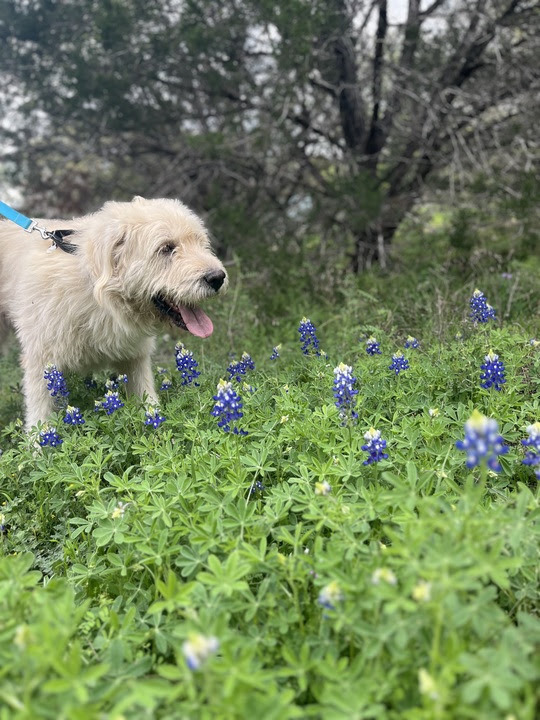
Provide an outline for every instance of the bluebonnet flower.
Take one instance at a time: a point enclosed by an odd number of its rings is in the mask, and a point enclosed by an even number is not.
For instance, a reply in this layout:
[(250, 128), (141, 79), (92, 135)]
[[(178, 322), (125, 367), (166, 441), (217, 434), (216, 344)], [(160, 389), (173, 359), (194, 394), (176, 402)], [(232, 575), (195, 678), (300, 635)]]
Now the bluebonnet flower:
[(120, 399), (118, 391), (109, 390), (105, 395), (105, 399), (102, 401), (95, 401), (95, 410), (104, 409), (109, 416), (118, 409), (124, 406), (124, 404)]
[(325, 480), (315, 483), (315, 487), (314, 491), (316, 495), (321, 495), (325, 496), (331, 493), (331, 485)]
[(168, 376), (163, 376), (161, 382), (160, 389), (161, 391), (165, 391), (169, 390), (172, 386), (172, 381), (170, 377)]
[(409, 364), (408, 360), (404, 356), (404, 355), (399, 353), (395, 353), (392, 357), (392, 363), (389, 369), (394, 370), (396, 375), (399, 375), (400, 372), (409, 369)]
[(481, 369), (485, 371), (480, 375), (480, 379), (484, 381), (480, 384), (482, 388), (488, 389), (492, 386), (498, 391), (502, 390), (500, 386), (506, 382), (505, 375), (504, 377), (505, 369), (503, 362), (499, 360), (499, 356), (491, 350), (485, 357), (485, 363), (481, 365)]
[(97, 384), (95, 380), (91, 377), (86, 377), (84, 380), (85, 386), (89, 389), (95, 389), (97, 388)]
[(44, 446), (49, 446), (54, 447), (60, 445), (63, 441), (56, 431), (45, 426), (44, 426), (40, 433), (39, 445)]
[(255, 364), (250, 355), (246, 351), (242, 355), (240, 360), (231, 362), (227, 369), (229, 376), (229, 380), (235, 380), (239, 383), (242, 379), (242, 377), (246, 375), (248, 371), (255, 370)]
[(193, 352), (188, 350), (182, 343), (178, 343), (175, 347), (176, 357), (176, 362), (177, 370), (181, 373), (182, 381), (182, 386), (187, 386), (193, 382), (194, 386), (198, 387), (199, 383), (193, 381), (200, 376), (200, 371), (197, 370), (198, 364), (194, 357)]
[(487, 302), (485, 295), (480, 290), (475, 289), (469, 303), (470, 305), (471, 311), (469, 315), (473, 322), (486, 323), (491, 319), (495, 320), (496, 318), (494, 309)]
[(159, 414), (159, 410), (151, 406), (146, 409), (144, 425), (151, 425), (155, 430), (167, 419)]
[(115, 377), (112, 377), (106, 381), (105, 386), (107, 391), (118, 390), (120, 383), (127, 384), (128, 378), (126, 374), (121, 374)]
[(495, 472), (500, 472), (502, 468), (497, 457), (507, 453), (509, 448), (504, 443), (504, 439), (500, 436), (497, 421), (486, 417), (475, 409), (465, 424), (465, 439), (456, 441), (456, 448), (463, 450), (467, 453), (466, 466), (470, 469), (485, 461), (489, 469)]
[(336, 605), (343, 600), (344, 596), (342, 591), (337, 581), (332, 581), (324, 587), (321, 590), (318, 596), (318, 603), (325, 608), (331, 610), (335, 609)]
[(355, 388), (356, 378), (352, 374), (352, 367), (341, 363), (334, 370), (334, 386), (333, 391), (335, 399), (335, 405), (339, 410), (341, 419), (345, 425), (349, 419), (352, 421), (356, 420), (358, 416), (354, 409), (356, 402), (356, 396), (359, 390)]
[(360, 448), (369, 453), (368, 459), (363, 462), (364, 465), (368, 465), (388, 458), (388, 453), (383, 452), (387, 444), (386, 440), (381, 439), (381, 432), (372, 427), (369, 431), (365, 433), (364, 437), (368, 442)]
[(529, 448), (524, 459), (523, 459), (522, 463), (536, 468), (535, 473), (536, 477), (540, 480), (540, 422), (535, 422), (535, 423), (527, 427), (527, 432), (529, 433), (529, 437), (521, 441), (523, 445)]
[(378, 568), (372, 573), (371, 580), (372, 584), (378, 585), (382, 582), (386, 583), (393, 586), (397, 585), (397, 578), (395, 574), (391, 569), (387, 568)]
[(57, 369), (56, 365), (50, 364), (46, 366), (44, 373), (44, 379), (47, 380), (47, 387), (52, 397), (67, 397), (69, 393), (63, 374), (60, 370)]
[(74, 425), (81, 425), (85, 423), (85, 421), (80, 412), (79, 408), (68, 405), (66, 409), (66, 414), (63, 420), (64, 423)]
[(366, 341), (366, 353), (370, 355), (382, 354), (380, 348), (380, 344), (375, 337), (371, 336)]
[(534, 338), (532, 338), (529, 343), (532, 347), (536, 347), (540, 346), (540, 341)]
[(274, 347), (272, 353), (270, 357), (270, 360), (275, 360), (279, 358), (280, 356), (281, 344), (278, 344), (278, 345)]
[(189, 635), (187, 640), (183, 643), (182, 650), (188, 666), (190, 670), (198, 670), (207, 659), (219, 649), (219, 642), (217, 638), (212, 636), (208, 637), (198, 633), (193, 633)]
[(5, 534), (7, 531), (6, 516), (2, 513), (0, 513), (0, 534)]
[(110, 517), (114, 520), (120, 518), (124, 516), (126, 510), (130, 503), (126, 503), (119, 501), (113, 510)]
[(307, 318), (303, 317), (300, 323), (298, 330), (300, 334), (301, 349), (304, 355), (308, 355), (312, 353), (319, 357), (321, 353), (319, 350), (320, 343), (316, 335), (316, 329), (312, 322)]
[(256, 480), (253, 484), (250, 489), (250, 491), (249, 495), (255, 495), (259, 493), (261, 494), (264, 492), (265, 488), (264, 484), (260, 480)]
[[(211, 414), (218, 418), (218, 427), (220, 427), (226, 432), (231, 432), (231, 424), (243, 417), (241, 397), (234, 390), (231, 382), (221, 379), (218, 384), (217, 389), (217, 395), (212, 397), (216, 402)], [(238, 429), (236, 425), (232, 429), (233, 433), (241, 435), (247, 435), (246, 431)]]
[(404, 345), (405, 350), (410, 348), (415, 349), (419, 348), (420, 345), (418, 340), (414, 337), (410, 335), (409, 334)]

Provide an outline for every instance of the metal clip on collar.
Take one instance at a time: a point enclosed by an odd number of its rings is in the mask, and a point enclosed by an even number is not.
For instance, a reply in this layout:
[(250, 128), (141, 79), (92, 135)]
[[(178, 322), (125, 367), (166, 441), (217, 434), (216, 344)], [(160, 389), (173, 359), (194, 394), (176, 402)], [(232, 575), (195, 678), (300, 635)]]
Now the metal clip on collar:
[(42, 227), (37, 224), (37, 221), (33, 220), (29, 226), (30, 227), (24, 228), (25, 232), (31, 233), (32, 231), (37, 230), (41, 235), (42, 239), (46, 240), (51, 239), (52, 243), (46, 252), (51, 252), (56, 250), (57, 246), (54, 238), (54, 234)]

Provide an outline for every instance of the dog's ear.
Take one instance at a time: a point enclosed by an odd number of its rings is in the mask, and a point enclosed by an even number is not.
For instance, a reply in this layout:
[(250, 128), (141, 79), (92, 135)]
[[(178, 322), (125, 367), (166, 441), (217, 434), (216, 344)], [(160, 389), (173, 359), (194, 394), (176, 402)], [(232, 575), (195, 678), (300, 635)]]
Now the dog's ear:
[(144, 202), (145, 200), (145, 198), (141, 196), (137, 195), (132, 198), (132, 202), (137, 203)]
[(123, 232), (123, 228), (112, 229), (108, 228), (91, 246), (89, 259), (91, 268), (95, 277), (93, 292), (96, 300), (102, 306), (105, 300), (105, 295), (108, 291), (113, 290), (116, 284), (116, 273), (120, 260), (123, 247), (125, 243), (125, 237)]

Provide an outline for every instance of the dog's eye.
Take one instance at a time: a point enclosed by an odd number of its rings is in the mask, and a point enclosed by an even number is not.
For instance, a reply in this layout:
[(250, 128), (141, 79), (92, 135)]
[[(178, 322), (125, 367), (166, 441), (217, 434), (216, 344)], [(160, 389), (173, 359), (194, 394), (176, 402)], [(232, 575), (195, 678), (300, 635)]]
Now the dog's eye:
[(171, 255), (177, 247), (175, 245), (171, 243), (167, 243), (159, 248), (158, 252), (162, 255)]

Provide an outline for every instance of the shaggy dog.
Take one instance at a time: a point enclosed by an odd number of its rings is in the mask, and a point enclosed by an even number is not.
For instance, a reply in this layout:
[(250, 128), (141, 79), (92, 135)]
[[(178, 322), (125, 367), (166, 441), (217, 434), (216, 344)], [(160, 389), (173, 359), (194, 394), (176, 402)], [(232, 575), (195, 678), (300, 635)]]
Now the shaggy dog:
[(199, 337), (208, 337), (213, 331), (212, 322), (199, 306), (201, 301), (226, 290), (227, 276), (222, 264), (213, 254), (204, 225), (195, 214), (179, 201), (167, 199), (146, 200), (137, 196), (132, 202), (108, 202), (96, 213), (68, 221), (49, 220), (38, 222), (49, 230), (69, 228), (75, 232), (67, 238), (78, 248), (73, 255), (58, 249), (47, 253), (49, 242), (41, 239), (36, 231), (30, 235), (8, 221), (0, 222), (0, 346), (7, 333), (8, 322), (14, 327), (21, 345), (27, 429), (47, 419), (54, 408), (43, 376), (46, 365), (54, 364), (62, 371), (88, 372), (105, 367), (128, 375), (128, 391), (157, 403), (150, 360), (155, 336), (163, 322), (169, 322)]

